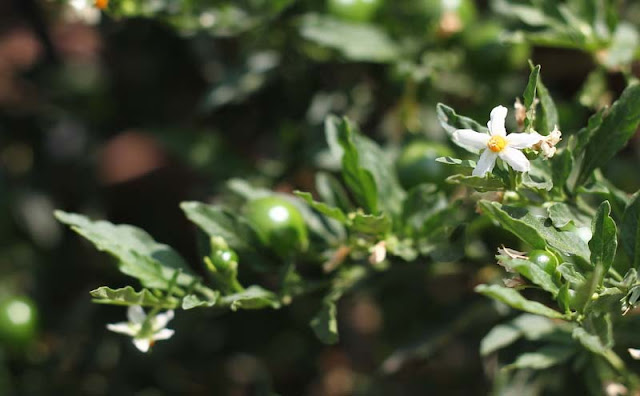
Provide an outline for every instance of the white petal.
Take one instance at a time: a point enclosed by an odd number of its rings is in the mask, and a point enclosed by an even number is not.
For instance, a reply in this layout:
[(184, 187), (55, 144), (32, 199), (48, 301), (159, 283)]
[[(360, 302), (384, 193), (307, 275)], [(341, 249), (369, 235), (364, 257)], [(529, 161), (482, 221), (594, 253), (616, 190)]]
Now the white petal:
[(506, 107), (500, 105), (491, 110), (490, 116), (490, 120), (487, 125), (492, 136), (493, 135), (506, 136), (505, 121), (508, 111)]
[(640, 349), (628, 348), (628, 351), (630, 355), (633, 359), (639, 360), (640, 358)]
[(521, 172), (528, 172), (530, 169), (530, 162), (523, 153), (516, 149), (511, 147), (507, 147), (498, 154), (500, 158), (513, 168), (515, 170)]
[(165, 313), (156, 315), (154, 319), (153, 320), (153, 330), (156, 331), (165, 328), (168, 323), (174, 316), (174, 310), (170, 310)]
[(491, 172), (493, 170), (497, 156), (497, 154), (490, 150), (486, 148), (482, 153), (476, 166), (472, 173), (472, 176), (480, 176), (480, 177), (484, 176), (487, 172)]
[(145, 321), (146, 317), (146, 315), (142, 307), (137, 305), (134, 305), (129, 307), (127, 314), (128, 318), (131, 323), (136, 323), (141, 324)]
[(487, 143), (490, 137), (487, 133), (481, 133), (468, 129), (455, 130), (452, 137), (454, 142), (460, 146), (470, 151), (478, 152), (478, 150), (486, 148)]
[(512, 133), (506, 136), (506, 139), (509, 147), (514, 147), (512, 148), (519, 149), (528, 148), (534, 145), (544, 139), (544, 137), (534, 131), (533, 133)]
[(174, 330), (170, 329), (162, 329), (153, 335), (153, 339), (156, 340), (165, 340), (171, 338), (175, 332)]
[(107, 324), (107, 329), (114, 332), (131, 336), (133, 336), (137, 334), (137, 329), (129, 323), (127, 322), (121, 322), (119, 323), (111, 324)]
[(151, 344), (151, 340), (147, 338), (135, 338), (134, 337), (133, 342), (137, 349), (141, 350), (140, 351), (145, 353), (149, 351)]

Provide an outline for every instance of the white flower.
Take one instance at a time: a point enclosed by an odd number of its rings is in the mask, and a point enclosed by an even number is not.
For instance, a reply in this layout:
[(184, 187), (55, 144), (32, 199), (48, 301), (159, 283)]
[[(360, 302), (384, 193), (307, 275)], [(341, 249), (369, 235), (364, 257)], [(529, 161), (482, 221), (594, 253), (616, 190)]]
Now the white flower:
[(107, 324), (107, 329), (114, 332), (128, 335), (132, 337), (134, 345), (141, 351), (146, 353), (153, 345), (155, 341), (168, 339), (174, 334), (174, 330), (165, 328), (170, 320), (174, 318), (174, 311), (170, 310), (165, 313), (156, 315), (148, 318), (141, 306), (130, 306), (127, 312), (129, 322), (123, 322), (112, 324)]
[(456, 130), (453, 134), (453, 142), (470, 151), (475, 152), (482, 150), (479, 160), (472, 174), (474, 176), (483, 176), (488, 172), (493, 170), (497, 158), (502, 159), (515, 170), (521, 172), (528, 172), (530, 169), (530, 162), (520, 150), (526, 148), (530, 148), (541, 140), (542, 136), (536, 132), (528, 133), (514, 133), (507, 135), (505, 127), (505, 121), (507, 113), (507, 108), (503, 106), (497, 106), (490, 112), (490, 120), (487, 124), (490, 134), (477, 132), (470, 129), (462, 129)]
[(380, 263), (384, 261), (386, 257), (387, 250), (386, 249), (386, 241), (380, 241), (369, 249), (370, 253), (369, 260), (370, 264), (375, 265)]
[(636, 360), (640, 360), (640, 349), (628, 348), (628, 351), (631, 357)]
[(549, 136), (542, 136), (540, 141), (533, 146), (533, 148), (541, 152), (544, 159), (548, 159), (554, 156), (557, 150), (555, 146), (562, 140), (561, 135), (561, 131), (555, 126), (554, 130), (550, 132)]

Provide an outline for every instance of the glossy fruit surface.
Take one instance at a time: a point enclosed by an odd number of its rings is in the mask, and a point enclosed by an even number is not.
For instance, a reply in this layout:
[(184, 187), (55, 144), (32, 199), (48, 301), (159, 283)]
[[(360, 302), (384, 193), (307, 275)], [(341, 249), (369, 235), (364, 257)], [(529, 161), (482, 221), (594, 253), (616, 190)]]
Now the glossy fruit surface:
[(417, 140), (408, 144), (403, 150), (397, 161), (397, 171), (399, 179), (404, 188), (408, 189), (422, 183), (431, 183), (443, 185), (446, 177), (450, 175), (451, 170), (448, 165), (437, 162), (436, 158), (440, 157), (453, 156), (453, 152), (448, 147), (436, 142), (421, 140)]
[(36, 333), (38, 316), (37, 308), (33, 301), (27, 297), (23, 296), (11, 296), (0, 301), (0, 340), (11, 346), (18, 346), (26, 344), (34, 338)]
[(308, 245), (308, 231), (301, 213), (294, 205), (285, 199), (275, 196), (269, 196), (249, 201), (245, 208), (245, 215), (257, 233), (262, 242), (273, 250), (282, 257), (286, 257), (306, 249)]
[(380, 0), (328, 0), (328, 8), (331, 13), (336, 16), (346, 20), (359, 22), (363, 22), (371, 20), (382, 3)]
[(532, 250), (528, 255), (528, 260), (534, 263), (546, 272), (551, 275), (555, 274), (558, 261), (556, 257), (550, 253), (544, 250)]

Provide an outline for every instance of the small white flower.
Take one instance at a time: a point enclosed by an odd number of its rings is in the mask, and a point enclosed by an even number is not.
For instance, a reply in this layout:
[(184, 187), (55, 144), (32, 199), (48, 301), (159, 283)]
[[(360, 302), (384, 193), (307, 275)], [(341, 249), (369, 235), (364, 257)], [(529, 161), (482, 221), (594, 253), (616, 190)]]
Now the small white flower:
[(640, 349), (628, 348), (628, 351), (631, 357), (636, 360), (640, 360)]
[(375, 265), (380, 263), (384, 261), (386, 257), (387, 250), (386, 249), (386, 241), (380, 241), (369, 249), (370, 253), (369, 260), (370, 264)]
[(462, 129), (456, 130), (453, 134), (453, 142), (468, 150), (474, 152), (481, 150), (480, 158), (472, 174), (474, 176), (484, 176), (488, 172), (493, 170), (497, 158), (502, 159), (515, 170), (521, 172), (528, 172), (530, 169), (530, 162), (520, 150), (531, 147), (537, 143), (542, 139), (541, 135), (535, 132), (529, 133), (512, 133), (507, 135), (505, 127), (505, 121), (507, 113), (507, 108), (503, 106), (497, 106), (490, 112), (490, 120), (487, 125), (490, 134), (482, 133), (468, 129)]
[(555, 146), (562, 140), (561, 135), (561, 131), (555, 126), (554, 130), (550, 132), (549, 136), (542, 136), (540, 141), (533, 146), (534, 149), (540, 151), (544, 159), (548, 159), (554, 156), (557, 150)]
[(112, 324), (107, 324), (107, 329), (114, 332), (124, 334), (133, 337), (133, 343), (139, 350), (146, 353), (153, 345), (156, 341), (169, 339), (174, 334), (174, 330), (166, 329), (167, 324), (174, 316), (174, 311), (170, 310), (162, 314), (158, 314), (148, 318), (141, 306), (130, 306), (127, 312), (129, 322), (123, 322)]

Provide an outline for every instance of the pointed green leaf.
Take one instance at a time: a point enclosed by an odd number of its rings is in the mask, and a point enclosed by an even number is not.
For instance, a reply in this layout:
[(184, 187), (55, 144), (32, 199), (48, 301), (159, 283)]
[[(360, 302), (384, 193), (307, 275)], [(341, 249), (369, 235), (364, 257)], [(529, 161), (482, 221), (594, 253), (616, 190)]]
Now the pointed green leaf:
[(625, 252), (631, 261), (632, 265), (636, 270), (640, 269), (640, 191), (637, 191), (631, 198), (625, 209), (621, 226), (621, 242)]
[(515, 362), (505, 366), (505, 369), (527, 369), (540, 370), (559, 365), (564, 363), (577, 352), (575, 348), (563, 345), (547, 345), (533, 352), (526, 352), (518, 356)]
[(218, 300), (220, 294), (217, 290), (209, 298), (205, 299), (199, 296), (194, 294), (190, 294), (186, 296), (182, 300), (182, 309), (187, 310), (192, 309), (198, 307), (211, 307), (215, 305)]
[(548, 135), (556, 126), (559, 126), (559, 118), (557, 109), (553, 100), (547, 88), (543, 83), (542, 79), (539, 76), (537, 87), (537, 95), (540, 101), (540, 109), (537, 115), (538, 132), (544, 135)]
[(326, 344), (333, 344), (337, 343), (339, 339), (336, 316), (337, 312), (335, 302), (330, 299), (325, 299), (320, 310), (311, 321), (310, 325), (318, 339)]
[(545, 316), (551, 318), (563, 318), (564, 316), (560, 313), (538, 302), (528, 300), (515, 290), (497, 285), (477, 285), (474, 291), (497, 300), (513, 308), (534, 314)]
[(592, 225), (592, 237), (589, 242), (589, 246), (591, 253), (591, 262), (594, 267), (602, 266), (602, 278), (598, 280), (598, 284), (602, 284), (603, 278), (608, 272), (613, 263), (615, 257), (617, 246), (617, 237), (616, 224), (610, 216), (611, 207), (608, 201), (604, 201), (599, 207), (593, 220)]
[(535, 66), (531, 65), (532, 66), (532, 70), (530, 74), (528, 82), (523, 95), (524, 101), (524, 106), (526, 110), (526, 115), (524, 124), (525, 128), (525, 131), (529, 131), (532, 129), (535, 118), (535, 104), (536, 92), (541, 66), (539, 65)]
[(558, 293), (558, 287), (554, 282), (552, 276), (547, 273), (534, 263), (523, 259), (512, 258), (506, 255), (495, 256), (502, 265), (511, 270), (519, 273), (534, 284), (540, 287), (551, 294), (555, 298)]
[(164, 298), (157, 297), (147, 289), (143, 289), (139, 292), (134, 290), (130, 285), (123, 288), (114, 289), (104, 286), (91, 291), (90, 293), (93, 298), (93, 302), (104, 304), (123, 305), (129, 306), (132, 305), (139, 305), (145, 307), (151, 307), (165, 309), (174, 309), (177, 305), (177, 301), (174, 297)]
[(640, 83), (631, 83), (623, 92), (620, 97), (613, 105), (608, 113), (604, 118), (599, 126), (595, 129), (586, 147), (584, 156), (577, 182), (578, 186), (584, 184), (592, 174), (594, 170), (600, 167), (609, 161), (619, 150), (623, 148), (636, 131), (640, 122)]
[(295, 190), (294, 194), (308, 203), (311, 207), (319, 212), (344, 224), (348, 222), (346, 215), (339, 208), (330, 206), (322, 202), (315, 201), (310, 193)]
[(270, 307), (275, 309), (280, 307), (280, 301), (274, 293), (259, 286), (254, 285), (249, 287), (244, 291), (229, 295), (223, 296), (218, 299), (218, 305), (223, 306), (229, 306), (231, 310), (235, 311), (239, 309), (258, 309)]
[(526, 243), (537, 249), (544, 249), (547, 244), (566, 254), (577, 256), (589, 263), (589, 250), (586, 244), (576, 233), (559, 231), (554, 228), (550, 220), (532, 215), (526, 208), (512, 207), (489, 201), (480, 201), (478, 204), (484, 213), (488, 215), (499, 223), (503, 227), (517, 236)]

